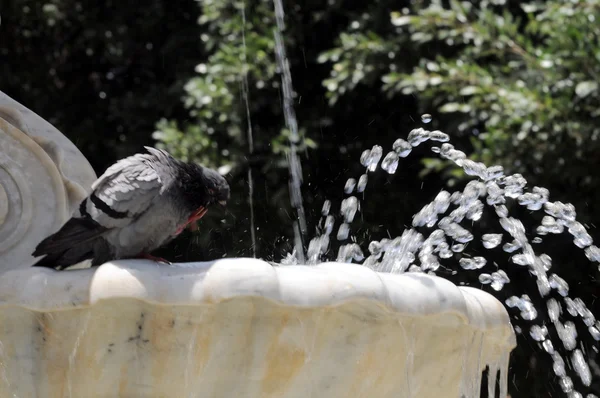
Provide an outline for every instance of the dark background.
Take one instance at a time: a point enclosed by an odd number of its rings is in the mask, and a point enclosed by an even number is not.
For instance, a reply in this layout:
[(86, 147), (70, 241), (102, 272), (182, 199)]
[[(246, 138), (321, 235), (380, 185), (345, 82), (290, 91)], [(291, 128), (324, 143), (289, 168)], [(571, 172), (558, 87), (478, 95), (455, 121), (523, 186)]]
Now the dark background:
[[(377, 144), (390, 151), (393, 142), (418, 126), (450, 133), (454, 145), (476, 160), (503, 165), (508, 172), (524, 174), (530, 184), (550, 188), (551, 199), (576, 204), (579, 219), (596, 239), (598, 176), (599, 97), (597, 87), (600, 74), (599, 9), (590, 1), (566, 6), (562, 1), (530, 2), (529, 9), (516, 1), (488, 2), (373, 1), (369, 2), (336, 0), (284, 2), (286, 28), (284, 36), (295, 92), (295, 109), (303, 141), (299, 142), (304, 180), (302, 190), (309, 230), (305, 244), (316, 234), (323, 200), (330, 199), (337, 213), (347, 177), (357, 178), (365, 171), (358, 161), (362, 151)], [(161, 145), (178, 157), (216, 167), (228, 165), (233, 197), (227, 213), (214, 212), (203, 219), (199, 233), (187, 232), (158, 253), (174, 261), (198, 261), (227, 256), (251, 256), (247, 170), (253, 169), (257, 257), (278, 261), (293, 249), (293, 221), (296, 217), (289, 200), (287, 159), (288, 137), (282, 112), (280, 74), (275, 61), (273, 3), (262, 1), (201, 3), (190, 0), (107, 1), (87, 0), (0, 0), (0, 89), (52, 123), (78, 146), (99, 175), (116, 160), (142, 150), (143, 145)], [(460, 190), (468, 180), (459, 170), (433, 158), (426, 144), (401, 161), (396, 174), (372, 173), (351, 232), (366, 253), (370, 240), (399, 236), (411, 223), (411, 217), (442, 189)], [(504, 268), (512, 281), (499, 293), (479, 283), (475, 272), (457, 272), (457, 258), (444, 261), (438, 275), (488, 291), (500, 299), (528, 293), (540, 313), (534, 323), (520, 320), (516, 309), (507, 309), (523, 332), (511, 357), (509, 390), (512, 397), (564, 397), (552, 370), (552, 360), (528, 334), (531, 324), (549, 324), (544, 303), (527, 268), (513, 265), (500, 247), (488, 252), (476, 241), (467, 248), (470, 255), (484, 255), (489, 261), (483, 272)], [(553, 258), (553, 271), (568, 281), (572, 298), (579, 297), (597, 314), (597, 265), (590, 263), (567, 233), (548, 237), (534, 247)], [(572, 369), (568, 370), (578, 392), (599, 394), (595, 343), (582, 323), (564, 311), (563, 320), (572, 319), (578, 327), (581, 345), (591, 364), (594, 381), (591, 387), (583, 386)], [(531, 237), (543, 215), (510, 203), (511, 214), (522, 219)], [(489, 209), (481, 221), (471, 227), (475, 235), (502, 231)], [(248, 151), (246, 103), (254, 136), (254, 153)], [(340, 242), (335, 242), (325, 259), (335, 259)], [(569, 356), (554, 333), (554, 346), (564, 356)], [(423, 126), (421, 113), (433, 114), (433, 123)], [(401, 20), (410, 14), (410, 24)]]

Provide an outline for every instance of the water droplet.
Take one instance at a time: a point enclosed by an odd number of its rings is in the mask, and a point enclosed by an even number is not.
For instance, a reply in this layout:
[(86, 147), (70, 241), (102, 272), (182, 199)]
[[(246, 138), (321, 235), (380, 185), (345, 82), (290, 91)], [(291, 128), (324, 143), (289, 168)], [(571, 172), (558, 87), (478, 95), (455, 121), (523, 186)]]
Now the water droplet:
[(516, 324), (513, 328), (516, 334), (522, 334), (522, 329), (517, 325)]
[(585, 253), (587, 257), (590, 261), (596, 262), (600, 262), (600, 248), (594, 245), (592, 245), (585, 249)]
[(338, 229), (337, 238), (339, 241), (346, 240), (348, 237), (350, 229), (349, 224), (345, 223), (342, 223)]
[(484, 267), (486, 265), (487, 261), (484, 257), (481, 257), (477, 256), (479, 257), (467, 258), (460, 258), (459, 263), (462, 268), (466, 270), (471, 270), (480, 269)]
[(403, 139), (400, 138), (395, 141), (393, 145), (393, 149), (398, 155), (398, 156), (403, 158), (408, 156), (411, 152), (412, 151), (412, 147), (409, 142), (408, 142)]
[(497, 205), (499, 206), (495, 206), (495, 211), (499, 218), (504, 218), (508, 217), (508, 208), (504, 205)]
[(396, 152), (392, 151), (390, 151), (383, 160), (381, 166), (383, 170), (390, 174), (394, 174), (396, 172), (399, 162), (398, 154)]
[(367, 174), (363, 174), (359, 179), (358, 183), (356, 188), (359, 193), (364, 191), (366, 187), (368, 180), (368, 176)]
[(482, 237), (482, 242), (483, 246), (487, 249), (491, 249), (496, 247), (501, 243), (502, 239), (502, 234), (484, 234)]
[(432, 117), (431, 114), (426, 114), (428, 113), (424, 114), (421, 117), (422, 122), (428, 124), (426, 123), (430, 123), (432, 121)]
[(363, 166), (367, 168), (368, 171), (374, 172), (377, 168), (377, 166), (383, 154), (383, 150), (381, 146), (376, 145), (370, 150), (365, 150), (361, 155), (360, 161)]
[(372, 241), (369, 245), (368, 249), (371, 254), (374, 255), (378, 255), (385, 251), (385, 247), (381, 242), (377, 241)]
[(332, 215), (328, 215), (326, 218), (325, 223), (324, 232), (327, 236), (328, 235), (332, 233), (335, 222), (335, 220), (333, 216)]
[(531, 335), (533, 339), (540, 342), (545, 340), (548, 333), (548, 329), (544, 326), (534, 325), (530, 328), (530, 335)]
[(568, 296), (569, 287), (566, 281), (557, 275), (553, 274), (549, 276), (550, 285), (553, 289), (557, 290), (560, 295), (564, 297)]
[(349, 178), (346, 182), (344, 189), (344, 191), (347, 195), (348, 194), (352, 193), (356, 185), (356, 180), (353, 178)]
[[(571, 378), (567, 376), (560, 378), (559, 383), (564, 393), (572, 393), (573, 391), (573, 383)], [(571, 398), (573, 394), (569, 394), (569, 398)]]
[(504, 168), (501, 166), (497, 165), (495, 166), (491, 166), (487, 168), (487, 175), (485, 179), (488, 180), (495, 180), (500, 178), (505, 175), (504, 174)]
[(551, 340), (545, 340), (542, 342), (542, 346), (545, 351), (550, 354), (555, 353), (554, 348)]
[(592, 237), (588, 233), (584, 226), (580, 222), (574, 221), (569, 223), (568, 231), (574, 238), (574, 244), (580, 248), (585, 248), (593, 243)]
[(340, 212), (342, 215), (346, 223), (351, 223), (353, 220), (358, 209), (358, 200), (354, 195), (343, 200), (341, 204), (341, 208)]
[(463, 244), (455, 244), (451, 246), (452, 253), (453, 252), (458, 253), (464, 251), (465, 247), (465, 245)]
[(414, 264), (409, 267), (408, 272), (420, 272), (422, 273), (423, 271), (420, 266)]
[(563, 359), (560, 355), (559, 353), (555, 352), (552, 354), (553, 360), (553, 369), (555, 374), (560, 377), (564, 376), (566, 373), (565, 367), (565, 363)]
[(319, 263), (321, 259), (320, 255), (326, 253), (329, 245), (329, 235), (322, 235), (321, 237), (314, 238), (310, 241), (307, 253), (308, 260), (307, 261), (308, 264), (315, 264)]
[(512, 297), (508, 297), (505, 301), (505, 303), (509, 308), (513, 308), (518, 306), (521, 300), (519, 297), (515, 296), (510, 296)]
[(331, 201), (329, 200), (325, 200), (323, 205), (322, 210), (321, 212), (322, 216), (326, 216), (329, 214), (331, 206)]
[(596, 341), (600, 341), (600, 330), (594, 326), (587, 327), (590, 334)]
[(493, 280), (491, 275), (487, 273), (481, 273), (478, 278), (481, 284), (490, 284)]
[(448, 259), (452, 257), (453, 257), (453, 253), (450, 249), (446, 249), (444, 250), (440, 250), (439, 255), (440, 258), (444, 259)]
[(561, 312), (561, 307), (557, 300), (553, 298), (552, 298), (547, 301), (547, 308), (549, 317), (552, 322), (556, 322), (558, 319), (562, 311)]
[(448, 159), (455, 162), (458, 162), (463, 159), (466, 159), (466, 155), (464, 152), (454, 149), (453, 145), (447, 143), (443, 143), (441, 147), (441, 152), (440, 154), (442, 158)]
[(506, 284), (510, 282), (510, 280), (507, 275), (503, 270), (498, 270), (497, 272), (493, 272), (491, 275), (492, 280), (491, 283), (491, 287), (496, 291), (500, 291), (504, 286)]
[(573, 353), (571, 358), (571, 362), (575, 370), (582, 382), (586, 386), (591, 386), (592, 376), (589, 367), (580, 349), (575, 349)]
[(412, 129), (407, 138), (407, 140), (413, 148), (428, 140), (429, 138), (428, 132), (422, 128), (418, 128), (416, 129)]
[(461, 159), (457, 164), (462, 168), (467, 175), (471, 175), (483, 179), (487, 176), (487, 168), (484, 163), (474, 161), (469, 159)]
[(371, 152), (372, 151), (367, 149), (363, 151), (360, 158), (360, 162), (364, 167), (368, 167), (370, 159)]
[(505, 193), (506, 196), (516, 199), (521, 195), (525, 186), (527, 182), (523, 176), (519, 174), (515, 174), (510, 176), (506, 176), (503, 181)]
[(508, 253), (511, 253), (521, 248), (521, 246), (518, 242), (514, 241), (512, 242), (508, 242), (503, 245), (503, 250)]
[(567, 221), (575, 221), (576, 215), (575, 207), (569, 203), (564, 204), (558, 201), (556, 202), (549, 202), (545, 203), (544, 208), (545, 212), (551, 216), (555, 218), (560, 219)]
[(522, 266), (533, 265), (534, 261), (534, 259), (532, 255), (528, 254), (515, 254), (511, 259), (514, 264), (520, 265)]
[(576, 347), (577, 343), (577, 331), (573, 322), (568, 321), (564, 323), (564, 325), (559, 322), (555, 322), (554, 324), (557, 333), (562, 342), (564, 347), (568, 350), (572, 350)]
[(450, 138), (447, 134), (442, 132), (438, 130), (434, 130), (427, 133), (429, 139), (433, 141), (442, 142), (447, 142), (451, 139)]
[(359, 262), (363, 260), (364, 256), (362, 251), (359, 245), (355, 243), (350, 243), (352, 244), (343, 245), (339, 248), (338, 252), (338, 256), (336, 261), (346, 263), (354, 261)]

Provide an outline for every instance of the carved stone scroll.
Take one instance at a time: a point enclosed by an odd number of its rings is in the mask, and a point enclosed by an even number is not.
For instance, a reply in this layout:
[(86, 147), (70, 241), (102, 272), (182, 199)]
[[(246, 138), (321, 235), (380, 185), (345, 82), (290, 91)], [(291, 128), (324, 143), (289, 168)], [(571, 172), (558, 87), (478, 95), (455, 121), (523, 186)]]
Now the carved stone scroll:
[(49, 123), (36, 114), (0, 91), (0, 272), (10, 269), (30, 267), (35, 260), (31, 253), (39, 241), (59, 228), (69, 217), (79, 203), (85, 196), (96, 176), (89, 163), (72, 142)]

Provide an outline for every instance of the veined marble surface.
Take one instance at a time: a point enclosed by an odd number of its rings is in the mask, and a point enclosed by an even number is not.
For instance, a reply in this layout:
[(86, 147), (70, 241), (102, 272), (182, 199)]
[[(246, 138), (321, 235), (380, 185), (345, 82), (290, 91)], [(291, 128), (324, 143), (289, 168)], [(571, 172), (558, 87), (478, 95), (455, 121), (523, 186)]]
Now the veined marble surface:
[(140, 259), (107, 263), (98, 268), (57, 272), (33, 268), (8, 271), (0, 275), (0, 397), (78, 397), (327, 398), (472, 397), (478, 397), (481, 373), (486, 365), (502, 371), (505, 386), (509, 354), (516, 342), (506, 309), (492, 296), (477, 289), (458, 287), (444, 279), (421, 274), (381, 274), (358, 265), (327, 263), (316, 266), (273, 266), (260, 260), (240, 258), (210, 262), (164, 265)]
[(35, 260), (31, 255), (36, 245), (44, 238), (60, 228), (85, 196), (96, 176), (90, 165), (74, 144), (49, 123), (27, 108), (0, 91), (0, 270), (29, 267)]

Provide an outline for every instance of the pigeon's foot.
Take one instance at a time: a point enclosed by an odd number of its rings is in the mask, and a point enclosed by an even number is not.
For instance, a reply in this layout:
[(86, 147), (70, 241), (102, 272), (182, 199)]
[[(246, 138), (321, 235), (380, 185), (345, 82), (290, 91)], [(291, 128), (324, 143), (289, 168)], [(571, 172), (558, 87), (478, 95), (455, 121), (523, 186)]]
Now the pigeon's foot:
[(151, 260), (151, 261), (163, 263), (167, 264), (171, 264), (171, 262), (163, 258), (157, 257), (151, 255), (146, 253), (143, 253), (139, 255), (138, 258), (143, 259)]

